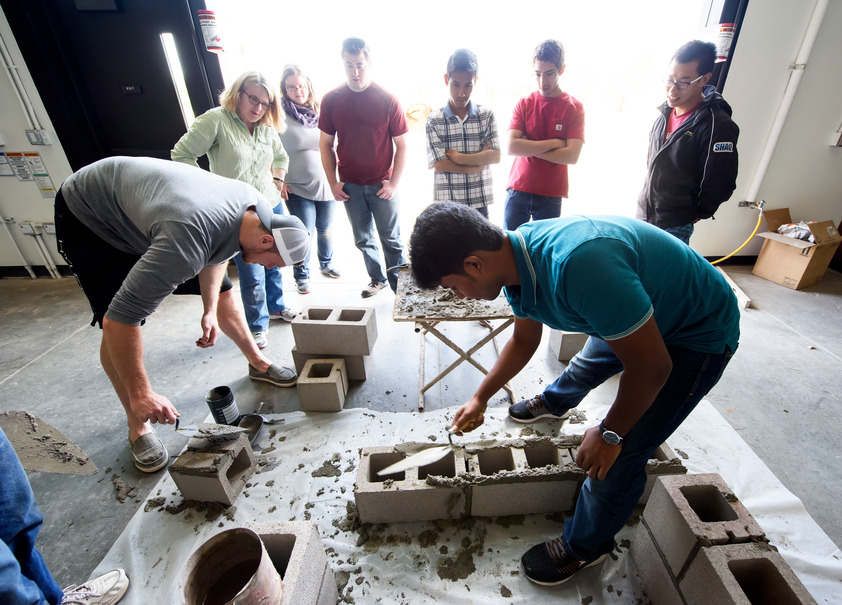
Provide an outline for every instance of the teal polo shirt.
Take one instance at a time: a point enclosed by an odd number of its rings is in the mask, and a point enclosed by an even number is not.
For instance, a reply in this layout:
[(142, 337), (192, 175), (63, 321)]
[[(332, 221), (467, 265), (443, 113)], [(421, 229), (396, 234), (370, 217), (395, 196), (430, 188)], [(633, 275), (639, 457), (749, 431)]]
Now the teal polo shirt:
[(647, 223), (626, 217), (610, 216), (588, 217), (576, 216), (527, 223), (507, 234), (512, 244), (521, 286), (505, 286), (504, 292), (516, 316), (534, 320), (559, 330), (582, 332), (610, 341), (622, 338), (634, 332), (653, 316), (665, 343), (707, 353), (723, 353), (726, 347), (736, 351), (739, 337), (739, 310), (735, 295), (722, 275), (700, 255), (675, 237)]

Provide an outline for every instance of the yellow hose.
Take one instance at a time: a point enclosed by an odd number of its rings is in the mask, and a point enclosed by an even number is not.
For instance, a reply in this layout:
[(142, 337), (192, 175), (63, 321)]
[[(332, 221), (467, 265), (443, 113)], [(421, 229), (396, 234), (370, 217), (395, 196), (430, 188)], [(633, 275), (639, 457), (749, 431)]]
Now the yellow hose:
[(728, 255), (721, 258), (715, 261), (710, 262), (713, 266), (729, 258), (734, 255), (745, 247), (758, 231), (763, 217), (763, 212), (762, 207), (758, 208), (759, 212), (758, 220), (754, 229), (750, 236), (748, 237), (742, 245)]

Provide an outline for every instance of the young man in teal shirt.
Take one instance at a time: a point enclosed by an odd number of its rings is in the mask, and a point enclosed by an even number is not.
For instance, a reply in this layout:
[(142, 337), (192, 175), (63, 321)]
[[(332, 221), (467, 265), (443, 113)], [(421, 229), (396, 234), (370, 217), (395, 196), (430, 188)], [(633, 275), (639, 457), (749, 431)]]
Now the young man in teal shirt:
[(540, 395), (509, 407), (512, 419), (528, 423), (547, 416), (564, 417), (591, 389), (623, 370), (616, 398), (601, 424), (586, 430), (576, 461), (588, 474), (572, 517), (565, 521), (563, 536), (533, 547), (521, 558), (527, 578), (541, 585), (560, 585), (584, 567), (598, 564), (615, 547), (614, 537), (632, 513), (645, 487), (645, 464), (652, 452), (667, 439), (717, 382), (739, 342), (739, 312), (735, 297), (725, 279), (701, 256), (669, 234), (643, 222), (623, 217), (574, 217), (529, 223), (506, 233), (462, 205), (442, 203), (432, 205), (419, 215), (409, 244), (413, 274), (420, 287), (444, 286), (461, 298), (495, 299), (502, 288), (516, 316), (513, 336), (472, 398), (456, 412), (452, 426), (466, 432), (481, 426), (488, 400), (525, 366), (540, 344), (543, 323), (553, 328), (587, 333), (592, 337), (559, 378)]

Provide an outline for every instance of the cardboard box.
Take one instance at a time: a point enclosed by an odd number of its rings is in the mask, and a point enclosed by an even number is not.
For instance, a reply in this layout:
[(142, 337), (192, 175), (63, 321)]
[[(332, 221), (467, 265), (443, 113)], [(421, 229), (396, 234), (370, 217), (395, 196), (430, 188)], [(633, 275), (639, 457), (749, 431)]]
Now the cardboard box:
[(813, 222), (808, 225), (817, 243), (813, 243), (778, 234), (777, 229), (783, 224), (792, 223), (788, 207), (764, 212), (768, 231), (759, 234), (765, 241), (753, 269), (753, 274), (792, 289), (801, 289), (817, 283), (824, 275), (842, 238), (832, 221)]

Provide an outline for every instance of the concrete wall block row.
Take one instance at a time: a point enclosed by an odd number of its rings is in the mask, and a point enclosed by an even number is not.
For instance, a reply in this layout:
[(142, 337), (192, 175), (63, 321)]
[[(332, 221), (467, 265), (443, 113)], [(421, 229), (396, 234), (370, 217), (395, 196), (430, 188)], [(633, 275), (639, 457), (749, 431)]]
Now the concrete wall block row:
[(773, 603), (777, 605), (814, 605), (816, 602), (789, 566), (773, 546), (765, 543), (742, 543), (708, 547), (702, 548), (692, 562), (685, 575), (678, 583), (688, 605), (706, 605), (712, 603), (727, 605), (748, 605), (762, 603)]
[(339, 600), (338, 588), (335, 576), (332, 570), (329, 566), (326, 566), (324, 575), (321, 584), (317, 605), (336, 605)]
[(256, 469), (256, 458), (245, 434), (239, 434), (234, 440), (191, 439), (187, 449), (169, 468), (169, 472), (185, 500), (222, 503), (228, 506), (232, 505)]
[(326, 351), (318, 353), (300, 353), (294, 345), (291, 351), (296, 371), (301, 375), (305, 362), (310, 359), (327, 358), (335, 359), (338, 358), (344, 359), (346, 366), (347, 376), (349, 380), (366, 380), (370, 364), (370, 356), (356, 355), (342, 355), (335, 351)]
[[(328, 564), (326, 553), (315, 524), (310, 521), (289, 522), (250, 523), (245, 526), (256, 532), (263, 542), (271, 560), (282, 577), (283, 587), (281, 605), (314, 605), (330, 602), (322, 599), (322, 593), (325, 592), (324, 583), (332, 583), (334, 595), (336, 591), (336, 585), (333, 573)], [(338, 596), (331, 602), (336, 603)]]
[(345, 361), (341, 359), (320, 359), (316, 358), (306, 361), (297, 381), (297, 387), (303, 411), (312, 412), (337, 412), (342, 410), (349, 387)]
[(479, 478), (471, 487), (471, 516), (492, 517), (519, 514), (534, 514), (570, 511), (573, 507), (580, 487), (586, 475), (576, 466), (567, 447), (548, 444), (523, 447), (500, 447), (490, 448), (468, 453), (468, 474), (477, 477), (487, 477), (487, 481)]
[(549, 342), (549, 346), (555, 357), (559, 361), (566, 363), (570, 361), (583, 347), (589, 336), (583, 333), (562, 331), (554, 329), (550, 331)]
[(388, 523), (461, 518), (467, 516), (469, 488), (452, 485), (430, 485), (425, 481), (431, 474), (447, 479), (455, 479), (466, 467), (464, 451), (459, 447), (439, 461), (427, 466), (409, 469), (401, 473), (380, 477), (377, 472), (404, 458), (404, 454), (392, 447), (361, 448), (354, 494), (360, 520), (364, 523)]
[(652, 455), (647, 463), (646, 468), (647, 480), (644, 491), (638, 503), (645, 506), (654, 486), (655, 480), (658, 476), (666, 475), (687, 474), (687, 469), (683, 465), (681, 460), (667, 444), (663, 443)]
[(343, 355), (370, 355), (377, 338), (376, 317), (374, 308), (368, 307), (357, 308), (337, 307), (310, 307), (304, 309), (292, 322), (292, 330), (298, 352), (319, 354), (336, 353)]
[(656, 481), (643, 515), (657, 546), (663, 554), (674, 576), (679, 577), (698, 549), (703, 546), (762, 541), (766, 535), (718, 474), (690, 474), (681, 475), (660, 476)]
[(641, 584), (645, 591), (645, 595), (653, 605), (680, 605), (684, 603), (676, 578), (671, 573), (656, 545), (645, 520), (641, 520), (629, 547), (629, 553), (640, 578)]

